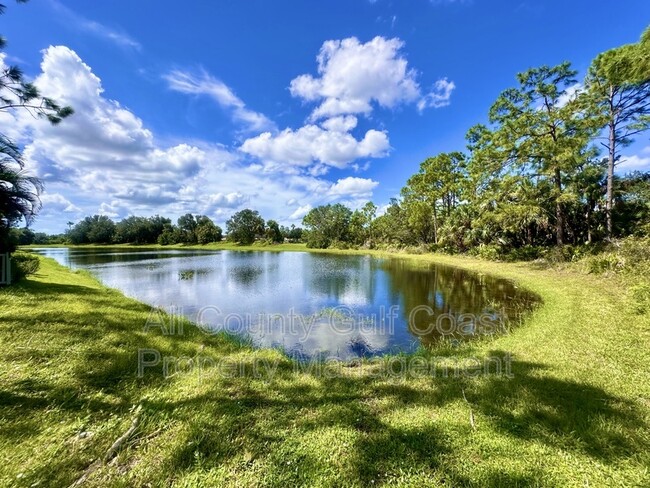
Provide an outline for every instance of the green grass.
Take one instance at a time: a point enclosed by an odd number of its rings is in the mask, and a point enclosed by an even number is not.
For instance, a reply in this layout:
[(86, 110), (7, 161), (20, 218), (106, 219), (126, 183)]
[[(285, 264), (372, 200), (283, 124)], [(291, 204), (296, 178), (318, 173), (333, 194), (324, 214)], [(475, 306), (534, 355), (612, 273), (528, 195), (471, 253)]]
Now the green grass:
[[(253, 349), (224, 336), (210, 336), (184, 323), (184, 333), (166, 337), (157, 329), (143, 330), (152, 311), (146, 306), (105, 287), (85, 272), (73, 272), (45, 258), (37, 275), (0, 293), (0, 486), (68, 486), (129, 427), (137, 404), (143, 407), (140, 427), (114, 460), (91, 474), (85, 486), (380, 486), (650, 486), (650, 316), (633, 312), (627, 290), (614, 278), (601, 278), (570, 270), (538, 269), (535, 264), (492, 263), (465, 258), (427, 255), (403, 256), (417, 264), (433, 261), (511, 278), (540, 295), (544, 302), (524, 324), (505, 336), (449, 349), (337, 367), (305, 370), (275, 351)], [(183, 362), (174, 376), (165, 378), (161, 367), (147, 369), (143, 378), (137, 378), (138, 348), (157, 349), (163, 356), (194, 358), (194, 366), (201, 359), (202, 370)], [(428, 361), (435, 355), (458, 367), (458, 376), (384, 375), (407, 361)], [(512, 354), (511, 377), (497, 373), (473, 375), (469, 359)], [(297, 245), (274, 246), (274, 250), (304, 249)], [(262, 364), (276, 369), (273, 374), (263, 374)]]

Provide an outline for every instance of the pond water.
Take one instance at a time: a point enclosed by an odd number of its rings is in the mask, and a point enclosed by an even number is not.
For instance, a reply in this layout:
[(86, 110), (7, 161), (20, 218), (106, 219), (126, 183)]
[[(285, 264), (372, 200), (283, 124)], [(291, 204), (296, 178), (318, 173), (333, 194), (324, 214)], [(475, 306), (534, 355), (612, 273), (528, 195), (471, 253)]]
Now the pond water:
[(280, 348), (298, 359), (329, 358), (349, 359), (399, 352), (410, 352), (446, 340), (454, 342), (500, 333), (519, 323), (537, 301), (535, 295), (519, 288), (511, 281), (444, 266), (416, 264), (403, 259), (352, 255), (319, 254), (302, 252), (262, 252), (138, 249), (89, 249), (43, 248), (35, 251), (74, 269), (85, 269), (99, 278), (103, 283), (145, 303), (182, 315), (197, 323), (208, 333), (224, 330), (249, 339), (255, 346)]

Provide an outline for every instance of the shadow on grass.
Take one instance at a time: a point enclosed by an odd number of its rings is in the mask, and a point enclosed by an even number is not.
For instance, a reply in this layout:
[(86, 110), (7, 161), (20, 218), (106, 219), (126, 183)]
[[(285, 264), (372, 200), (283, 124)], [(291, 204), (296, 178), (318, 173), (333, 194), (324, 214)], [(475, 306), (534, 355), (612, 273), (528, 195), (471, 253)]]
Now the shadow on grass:
[[(208, 370), (204, 381), (189, 393), (179, 393), (174, 389), (182, 385), (183, 375), (166, 380), (158, 369), (138, 378), (138, 348), (157, 349), (161, 355), (194, 357), (204, 354), (215, 360), (235, 354), (247, 361), (248, 352), (229, 338), (209, 336), (188, 326), (185, 335), (169, 337), (142, 331), (151, 308), (101, 288), (31, 281), (13, 291), (50, 305), (75, 299), (75, 306), (55, 317), (38, 311), (22, 318), (19, 311), (1, 314), (0, 334), (12, 334), (11, 324), (30, 329), (32, 339), (7, 353), (7, 361), (29, 368), (35, 361), (45, 369), (15, 375), (0, 387), (0, 438), (19, 443), (42, 433), (42, 422), (52, 410), (59, 411), (64, 422), (84, 414), (98, 424), (114, 413), (128, 420), (132, 405), (144, 405), (143, 433), (178, 426), (174, 451), (161, 462), (159, 477), (170, 480), (182, 472), (207, 469), (244, 455), (250, 464), (260, 459), (276, 484), (313, 484), (320, 473), (338, 469), (345, 481), (358, 486), (381, 483), (400, 473), (434, 473), (438, 482), (457, 486), (474, 484), (453, 460), (458, 444), (448, 426), (433, 421), (433, 415), (448, 407), (468, 404), (477, 415), (478, 430), (511, 437), (514, 442), (538, 442), (570, 453), (585, 454), (611, 466), (650, 447), (642, 432), (648, 429), (645, 417), (636, 404), (591, 385), (560, 379), (542, 365), (512, 360), (512, 378), (494, 374), (474, 377), (467, 371), (459, 371), (456, 378), (429, 378), (423, 383), (358, 375), (324, 375), (297, 369), (288, 359), (279, 359), (271, 377), (261, 379), (245, 373), (254, 369), (252, 364), (244, 365), (244, 375), (227, 377)], [(82, 455), (63, 446), (56, 457), (45, 459), (24, 479), (28, 484), (45, 480), (53, 486), (69, 484), (87, 464), (89, 453)], [(338, 459), (324, 459), (300, 441), (328, 427), (350, 434), (351, 448)], [(536, 474), (512, 474), (483, 472), (482, 485), (534, 485)], [(419, 406), (431, 411), (431, 420), (397, 425), (389, 420), (405, 408)], [(89, 458), (100, 457), (114, 438), (106, 438), (96, 442)], [(473, 432), (468, 422), (461, 435), (471, 436)], [(491, 351), (490, 356), (503, 357), (506, 351)]]
[[(312, 386), (290, 385), (296, 373), (284, 367), (264, 386), (250, 386), (251, 377), (232, 379), (226, 384), (217, 381), (202, 394), (188, 399), (150, 403), (146, 407), (153, 412), (165, 412), (177, 421), (194, 425), (168, 464), (169, 473), (195, 470), (199, 459), (202, 466), (214, 466), (247, 452), (252, 459), (265, 458), (270, 462), (275, 478), (291, 484), (310, 484), (303, 476), (305, 472), (317, 473), (328, 466), (314, 454), (297, 447), (288, 452), (282, 444), (313, 432), (334, 427), (356, 434), (349, 458), (341, 462), (341, 470), (348, 470), (347, 479), (362, 487), (386, 480), (397, 473), (420, 472), (438, 472), (440, 482), (449, 481), (455, 487), (474, 483), (450, 460), (457, 445), (446, 428), (432, 421), (396, 427), (384, 419), (407, 407), (420, 406), (430, 410), (432, 416), (451, 404), (467, 401), (477, 416), (479, 428), (512, 437), (514, 441), (541, 442), (556, 449), (590, 456), (603, 463), (613, 465), (649, 447), (641, 431), (647, 428), (643, 414), (634, 403), (610, 395), (597, 387), (550, 377), (542, 365), (518, 361), (513, 361), (513, 377), (466, 378), (461, 370), (460, 377), (431, 379), (434, 389), (424, 389), (365, 378), (328, 378), (309, 376)], [(511, 474), (501, 471), (482, 474), (481, 486), (510, 486), (535, 484), (543, 477), (542, 468), (535, 468), (539, 472)], [(474, 434), (468, 422), (462, 434), (469, 437)], [(289, 470), (288, 465), (302, 466), (297, 472)], [(272, 454), (275, 449), (284, 454), (278, 457)], [(492, 355), (504, 355), (504, 351), (493, 351)], [(388, 406), (375, 406), (384, 400)]]

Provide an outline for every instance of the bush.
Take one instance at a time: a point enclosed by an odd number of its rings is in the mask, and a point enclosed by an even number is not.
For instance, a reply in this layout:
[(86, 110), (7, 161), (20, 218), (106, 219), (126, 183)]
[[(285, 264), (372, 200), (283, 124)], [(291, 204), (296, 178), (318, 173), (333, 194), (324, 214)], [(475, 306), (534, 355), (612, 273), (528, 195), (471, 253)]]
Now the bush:
[(11, 266), (12, 282), (16, 282), (21, 280), (24, 278), (37, 272), (40, 266), (40, 261), (38, 257), (32, 254), (17, 252), (11, 256)]
[(329, 246), (330, 249), (345, 250), (352, 249), (353, 247), (349, 242), (337, 240), (334, 240)]
[(508, 261), (531, 261), (541, 258), (543, 249), (538, 246), (526, 245), (520, 248), (515, 248), (511, 250), (504, 254), (504, 259)]
[(498, 261), (500, 257), (501, 253), (501, 249), (499, 246), (493, 245), (480, 244), (480, 245), (470, 250), (469, 254), (476, 257), (487, 260), (492, 261)]
[(650, 311), (650, 238), (640, 238), (630, 237), (609, 245), (607, 251), (593, 256), (588, 256), (584, 261), (587, 271), (594, 274), (614, 273), (620, 276), (627, 285), (635, 312), (642, 314)]
[(647, 278), (650, 277), (650, 238), (627, 238), (620, 242), (617, 253), (621, 256), (625, 265), (625, 271), (630, 274), (640, 276)]
[(435, 252), (439, 249), (435, 244), (430, 244), (423, 243), (416, 245), (408, 245), (401, 248), (401, 251), (410, 254), (420, 255)]
[(575, 246), (569, 245), (565, 245), (563, 246), (555, 246), (545, 249), (540, 253), (540, 257), (541, 257), (550, 264), (558, 264), (571, 262), (576, 260), (574, 257), (576, 252), (575, 250)]
[[(585, 260), (587, 270), (592, 273), (617, 272), (629, 278), (639, 277), (646, 281), (650, 275), (650, 238), (638, 238), (630, 237), (609, 245), (607, 249), (591, 256), (587, 256)], [(595, 247), (591, 249), (591, 254), (595, 253), (599, 248)]]
[(306, 233), (306, 247), (309, 248), (321, 249), (325, 249), (329, 247), (332, 242), (326, 238), (320, 233), (312, 232), (308, 232), (310, 233)]
[(607, 272), (613, 272), (620, 271), (623, 267), (624, 263), (620, 258), (620, 257), (613, 253), (606, 253), (591, 257), (586, 260), (586, 268), (589, 273), (600, 274)]

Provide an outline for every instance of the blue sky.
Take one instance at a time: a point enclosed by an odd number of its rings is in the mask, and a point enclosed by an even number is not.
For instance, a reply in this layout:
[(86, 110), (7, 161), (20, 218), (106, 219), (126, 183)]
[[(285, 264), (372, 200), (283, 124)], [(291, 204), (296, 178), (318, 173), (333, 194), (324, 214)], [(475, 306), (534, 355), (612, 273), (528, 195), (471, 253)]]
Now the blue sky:
[[(222, 224), (234, 212), (247, 206), (287, 224), (298, 223), (309, 208), (334, 201), (357, 207), (370, 199), (381, 206), (397, 193), (422, 160), (439, 152), (465, 149), (464, 134), (470, 126), (486, 120), (487, 110), (502, 90), (515, 84), (515, 74), (530, 67), (570, 60), (582, 75), (595, 55), (604, 50), (637, 40), (650, 21), (650, 3), (645, 0), (629, 0), (624, 8), (612, 1), (412, 0), (354, 0), (321, 2), (248, 0), (170, 2), (166, 0), (93, 2), (77, 0), (33, 0), (25, 5), (10, 4), (0, 20), (0, 31), (9, 41), (3, 63), (20, 65), (45, 93), (74, 106), (76, 114), (55, 128), (19, 113), (0, 116), (0, 128), (23, 145), (30, 169), (45, 180), (44, 208), (33, 228), (60, 233), (68, 222), (98, 212), (118, 219), (131, 214), (177, 216), (187, 212), (207, 214)], [(646, 134), (624, 152), (629, 159), (620, 170), (650, 169), (650, 143)]]

